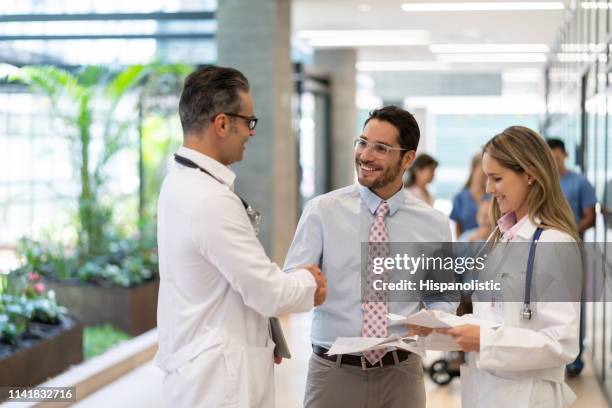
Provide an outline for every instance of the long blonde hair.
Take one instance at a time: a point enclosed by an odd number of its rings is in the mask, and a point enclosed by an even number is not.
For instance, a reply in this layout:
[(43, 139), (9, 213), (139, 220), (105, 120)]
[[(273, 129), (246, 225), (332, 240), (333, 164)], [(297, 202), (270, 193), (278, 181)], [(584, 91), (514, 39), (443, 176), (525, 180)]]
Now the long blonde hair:
[[(474, 177), (475, 170), (476, 168), (481, 166), (482, 162), (482, 157), (480, 154), (476, 154), (472, 159), (471, 162), (470, 173), (468, 178), (464, 186), (464, 189), (469, 189), (472, 181)], [(482, 192), (485, 193), (485, 186), (483, 182), (482, 188)]]
[[(483, 149), (483, 154), (487, 153), (502, 166), (518, 173), (526, 173), (534, 177), (534, 182), (529, 188), (526, 199), (529, 219), (536, 225), (535, 216), (539, 217), (542, 222), (538, 225), (545, 229), (555, 229), (567, 233), (578, 242), (580, 242), (572, 211), (560, 188), (560, 177), (552, 153), (544, 139), (537, 132), (522, 126), (513, 126), (506, 129), (486, 143)], [(494, 199), (491, 208), (492, 218), (496, 224), (502, 214), (498, 204)], [(501, 232), (497, 228), (492, 238), (492, 242), (497, 242), (501, 236)]]

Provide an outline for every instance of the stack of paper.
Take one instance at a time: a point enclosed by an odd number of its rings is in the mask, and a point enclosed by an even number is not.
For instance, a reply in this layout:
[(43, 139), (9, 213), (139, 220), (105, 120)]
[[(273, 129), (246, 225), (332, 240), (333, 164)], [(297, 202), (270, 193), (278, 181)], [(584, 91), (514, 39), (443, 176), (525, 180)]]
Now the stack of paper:
[(495, 322), (479, 319), (470, 314), (459, 316), (453, 315), (442, 311), (432, 310), (424, 310), (424, 309), (408, 317), (394, 314), (388, 314), (389, 325), (411, 324), (412, 325), (433, 328), (446, 328), (455, 327), (463, 325), (474, 325), (488, 327), (497, 327), (501, 324)]
[(327, 353), (329, 355), (360, 353), (367, 350), (386, 349), (391, 347), (412, 352), (424, 358), (425, 352), (423, 348), (417, 344), (415, 338), (411, 337), (403, 338), (396, 334), (386, 338), (358, 337), (338, 337)]
[[(425, 350), (454, 351), (460, 350), (459, 346), (450, 335), (432, 332), (429, 336), (421, 337), (409, 337), (403, 338), (397, 334), (386, 338), (350, 337), (352, 338), (338, 337), (328, 352), (329, 355), (359, 353), (367, 350), (382, 349), (392, 347), (409, 351), (424, 357)], [(499, 327), (497, 323), (476, 318), (472, 315), (457, 316), (445, 312), (432, 310), (422, 310), (408, 317), (392, 314), (388, 314), (389, 326), (400, 325), (413, 325), (431, 328), (447, 328), (470, 324), (485, 327)]]

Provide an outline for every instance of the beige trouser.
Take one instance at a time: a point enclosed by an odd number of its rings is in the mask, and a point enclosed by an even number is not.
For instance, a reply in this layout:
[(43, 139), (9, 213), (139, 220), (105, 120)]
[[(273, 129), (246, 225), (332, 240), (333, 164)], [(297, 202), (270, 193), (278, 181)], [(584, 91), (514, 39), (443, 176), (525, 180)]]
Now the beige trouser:
[(421, 359), (418, 355), (412, 354), (405, 360), (396, 365), (392, 365), (364, 370), (357, 366), (343, 365), (338, 367), (336, 363), (322, 358), (314, 354), (310, 358), (304, 402), (305, 408), (425, 408), (426, 399)]

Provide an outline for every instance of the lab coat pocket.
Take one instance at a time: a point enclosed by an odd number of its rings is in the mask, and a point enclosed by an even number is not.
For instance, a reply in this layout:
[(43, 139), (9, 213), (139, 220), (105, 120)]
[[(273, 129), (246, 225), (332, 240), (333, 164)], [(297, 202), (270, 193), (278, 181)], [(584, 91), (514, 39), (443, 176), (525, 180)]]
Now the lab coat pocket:
[(492, 407), (501, 408), (530, 408), (530, 401), (534, 380), (530, 378), (524, 379), (514, 379), (501, 377), (493, 374), (485, 370), (476, 369), (469, 367), (461, 367), (462, 393), (462, 406), (473, 408), (488, 408)]
[(270, 340), (268, 345), (264, 347), (248, 346), (233, 347), (229, 348), (225, 355), (226, 362), (229, 369), (229, 382), (236, 385), (232, 391), (233, 399), (241, 402), (236, 406), (245, 407), (262, 407), (272, 406), (274, 401), (273, 358), (274, 343)]
[(273, 351), (275, 346), (274, 342), (270, 340), (268, 346), (264, 347), (247, 347), (248, 360), (247, 361), (248, 373), (251, 380), (249, 387), (249, 396), (253, 407), (260, 407), (271, 406), (274, 398), (274, 365), (273, 361), (274, 355)]
[(178, 402), (180, 406), (200, 407), (223, 406), (227, 399), (230, 389), (230, 385), (227, 380), (227, 369), (222, 345), (219, 344), (198, 354), (188, 361), (179, 367), (173, 375), (174, 379), (174, 386), (168, 388), (174, 394), (173, 401)]

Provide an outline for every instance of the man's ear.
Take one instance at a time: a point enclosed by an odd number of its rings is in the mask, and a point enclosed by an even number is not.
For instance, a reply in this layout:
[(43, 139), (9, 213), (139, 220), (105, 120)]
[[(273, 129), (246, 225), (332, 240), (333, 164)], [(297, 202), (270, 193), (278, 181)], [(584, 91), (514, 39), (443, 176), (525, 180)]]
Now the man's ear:
[(404, 170), (408, 169), (412, 164), (414, 161), (416, 157), (416, 151), (414, 150), (410, 150), (406, 152), (402, 158), (402, 166)]
[(217, 134), (220, 138), (224, 138), (229, 133), (231, 125), (230, 121), (227, 115), (223, 114), (218, 114), (214, 119), (213, 126)]

